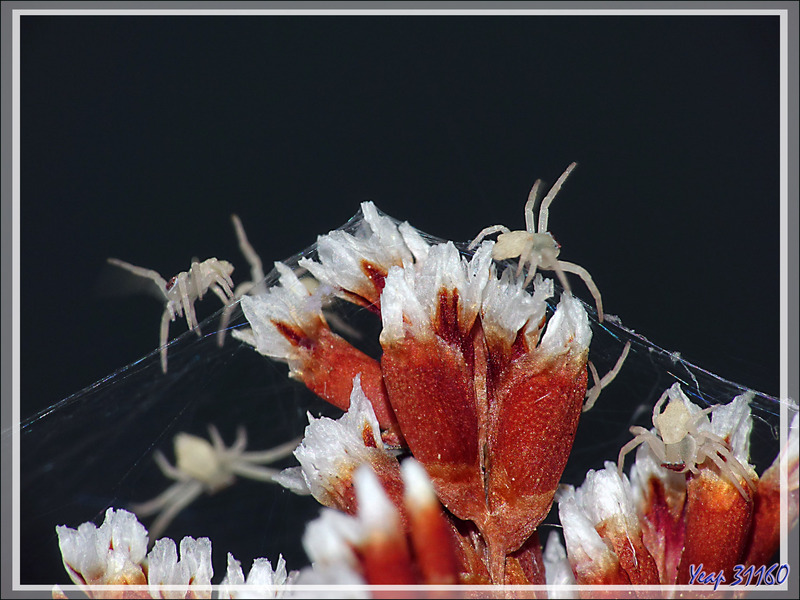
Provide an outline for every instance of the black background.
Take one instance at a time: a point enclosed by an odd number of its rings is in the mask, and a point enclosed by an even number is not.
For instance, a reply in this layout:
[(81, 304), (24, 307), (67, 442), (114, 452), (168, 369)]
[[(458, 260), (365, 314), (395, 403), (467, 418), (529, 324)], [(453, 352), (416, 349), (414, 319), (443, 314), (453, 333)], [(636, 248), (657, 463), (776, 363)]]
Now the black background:
[[(409, 17), (54, 17), (22, 16), (21, 410), (24, 417), (77, 391), (156, 348), (161, 306), (147, 297), (112, 297), (103, 261), (112, 255), (170, 276), (187, 269), (191, 256), (226, 258), (246, 272), (228, 217), (237, 211), (266, 264), (298, 252), (354, 214), (362, 200), (371, 199), (385, 212), (442, 238), (465, 241), (491, 223), (524, 228), (523, 204), (536, 177), (552, 183), (572, 160), (580, 163), (550, 211), (550, 229), (562, 246), (562, 257), (588, 268), (601, 290), (606, 310), (658, 344), (723, 377), (775, 396), (779, 391), (779, 44), (778, 17), (451, 16)], [(63, 574), (24, 561), (26, 578), (67, 581)], [(58, 410), (36, 426), (55, 427)], [(51, 513), (55, 523), (79, 524)], [(576, 293), (591, 298), (577, 280)]]

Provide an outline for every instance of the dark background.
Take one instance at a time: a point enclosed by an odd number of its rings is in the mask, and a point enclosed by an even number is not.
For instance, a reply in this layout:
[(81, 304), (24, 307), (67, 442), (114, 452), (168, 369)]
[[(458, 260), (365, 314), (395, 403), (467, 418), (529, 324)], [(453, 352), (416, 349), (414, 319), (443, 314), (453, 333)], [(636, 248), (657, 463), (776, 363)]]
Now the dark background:
[[(235, 281), (247, 273), (228, 217), (237, 211), (265, 264), (296, 253), (355, 213), (361, 200), (371, 199), (385, 212), (442, 238), (465, 241), (491, 223), (524, 228), (523, 204), (536, 177), (552, 184), (572, 160), (579, 164), (550, 211), (550, 229), (562, 246), (562, 257), (588, 268), (601, 290), (606, 310), (649, 339), (720, 376), (772, 395), (779, 393), (779, 44), (778, 17), (350, 17), (23, 17), (22, 22), (22, 236), (22, 416), (30, 416), (155, 349), (162, 306), (147, 297), (116, 297), (103, 263), (109, 255), (156, 270), (168, 277), (188, 268), (191, 256), (225, 258), (240, 266)], [(53, 536), (42, 541), (30, 533), (33, 550), (23, 551), (23, 581), (65, 582)], [(79, 524), (125, 493), (93, 499), (73, 514), (23, 498), (23, 507), (46, 533), (56, 523)], [(103, 407), (70, 423), (72, 440), (86, 431), (112, 430), (125, 399), (109, 395)], [(68, 421), (58, 409), (28, 427), (26, 440), (44, 437)], [(164, 421), (158, 403), (130, 405), (156, 432)], [(281, 492), (270, 499), (271, 520), (281, 522), (296, 500)], [(248, 423), (302, 421), (302, 410), (283, 417), (266, 407)], [(275, 560), (279, 548), (262, 544), (251, 557), (223, 545), (216, 558), (231, 550), (246, 563), (257, 554)], [(169, 437), (147, 438), (131, 451), (139, 457), (153, 444), (169, 449)], [(275, 383), (282, 367), (267, 367), (275, 377), (255, 386), (288, 385)], [(576, 278), (574, 291), (590, 301), (590, 295)], [(156, 473), (152, 496), (167, 485)], [(110, 446), (88, 445), (91, 452), (112, 453)], [(155, 470), (148, 458), (139, 462), (141, 472)], [(303, 552), (285, 550), (294, 560), (297, 568)], [(234, 403), (223, 391), (223, 413)], [(48, 471), (65, 469), (48, 459)]]

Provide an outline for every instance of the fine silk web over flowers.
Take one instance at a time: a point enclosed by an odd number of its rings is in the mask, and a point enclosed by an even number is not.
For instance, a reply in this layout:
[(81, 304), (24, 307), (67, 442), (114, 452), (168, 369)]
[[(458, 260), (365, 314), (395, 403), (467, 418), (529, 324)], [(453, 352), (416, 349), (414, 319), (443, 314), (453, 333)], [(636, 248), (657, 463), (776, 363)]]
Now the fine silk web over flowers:
[[(320, 238), (315, 246), (277, 265), (266, 277), (264, 293), (241, 299), (244, 315), (232, 313), (233, 335), (265, 356), (287, 364), (289, 376), (340, 411), (303, 399), (304, 408), (327, 411), (334, 422), (358, 394), (358, 407), (368, 397), (372, 416), (352, 420), (362, 451), (343, 446), (337, 451), (353, 458), (353, 464), (333, 462), (319, 450), (306, 449), (301, 456), (319, 455), (338, 484), (327, 486), (296, 471), (287, 489), (303, 490), (328, 508), (360, 518), (356, 472), (366, 462), (378, 476), (378, 483), (399, 512), (398, 525), (408, 538), (410, 562), (414, 565), (412, 503), (403, 496), (407, 484), (400, 469), (410, 454), (423, 465), (449, 524), (458, 583), (543, 583), (546, 563), (540, 552), (557, 519), (552, 501), (559, 483), (581, 485), (589, 469), (602, 469), (628, 440), (631, 424), (649, 425), (648, 417), (660, 393), (677, 381), (688, 398), (702, 407), (728, 403), (745, 390), (703, 371), (625, 328), (612, 314), (598, 325), (592, 306), (562, 290), (557, 278), (536, 276), (527, 291), (510, 265), (492, 261), (491, 240), (474, 249), (433, 238), (380, 213), (370, 202), (364, 204), (360, 213), (340, 229)], [(253, 361), (254, 352), (229, 338), (222, 350), (214, 350), (212, 336), (198, 340), (188, 332), (169, 344), (169, 373), (154, 377), (161, 363), (157, 353), (62, 403), (55, 411), (79, 420), (108, 401), (100, 415), (109, 420), (124, 414), (132, 422), (146, 420), (146, 411), (165, 410), (172, 415), (172, 430), (150, 426), (150, 439), (167, 442), (184, 427), (187, 411), (199, 432), (209, 423), (235, 425), (273, 420), (257, 449), (266, 449), (311, 429), (319, 420), (276, 400), (274, 391), (247, 398), (248, 408), (220, 416), (193, 399), (203, 384), (193, 380), (213, 356)], [(114, 481), (105, 499), (117, 507), (149, 495), (138, 490), (153, 466), (141, 444), (109, 466), (97, 455), (75, 471), (78, 481), (90, 479), (90, 466), (102, 466), (108, 480), (92, 482), (96, 490)], [(774, 437), (781, 405), (774, 399), (754, 392), (749, 395), (753, 421), (749, 462), (761, 475), (780, 449)], [(602, 374), (611, 369), (628, 341), (633, 348), (617, 381), (601, 394), (596, 406), (582, 417), (579, 413), (591, 380), (586, 364), (590, 358)], [(26, 464), (59, 464), (52, 442), (28, 437)], [(352, 549), (365, 542), (335, 518), (327, 517)], [(548, 441), (549, 422), (536, 420), (560, 411), (565, 428)], [(261, 360), (271, 386), (287, 373), (287, 368)], [(667, 577), (670, 558), (660, 557), (643, 577)], [(39, 466), (28, 471), (30, 487), (46, 481), (45, 471)], [(290, 492), (261, 484), (276, 504)], [(201, 382), (220, 381), (228, 376), (212, 370), (201, 374)], [(297, 396), (303, 386), (280, 383), (279, 392)], [(120, 441), (99, 433), (92, 438), (105, 447)], [(374, 572), (368, 564), (351, 565), (361, 577)], [(225, 397), (228, 385), (210, 386), (212, 396)], [(213, 332), (219, 313), (202, 323), (204, 331)], [(66, 453), (78, 459), (86, 450), (76, 443)], [(24, 428), (31, 432), (45, 418), (36, 416)], [(125, 411), (119, 399), (133, 396), (133, 408)], [(584, 582), (592, 582), (582, 562), (578, 570)], [(413, 580), (402, 583), (428, 583), (412, 568)], [(234, 513), (225, 513), (230, 529), (237, 527)], [(552, 444), (566, 437), (570, 443), (563, 448)], [(554, 404), (543, 407), (541, 399), (551, 397)], [(51, 497), (40, 506), (59, 505)], [(566, 555), (574, 553), (567, 538)], [(223, 492), (213, 499), (223, 505)]]

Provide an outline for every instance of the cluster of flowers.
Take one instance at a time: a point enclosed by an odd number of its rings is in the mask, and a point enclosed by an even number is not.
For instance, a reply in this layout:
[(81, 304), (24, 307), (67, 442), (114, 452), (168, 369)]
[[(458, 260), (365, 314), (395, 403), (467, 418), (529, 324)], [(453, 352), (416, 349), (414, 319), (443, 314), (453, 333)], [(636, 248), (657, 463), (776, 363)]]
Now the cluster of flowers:
[[(315, 584), (668, 585), (688, 583), (698, 564), (708, 571), (730, 573), (736, 564), (765, 564), (777, 549), (780, 537), (780, 461), (785, 459), (789, 474), (790, 523), (797, 521), (798, 465), (796, 418), (789, 444), (760, 479), (749, 464), (750, 395), (742, 395), (710, 414), (690, 402), (677, 384), (664, 393), (689, 420), (669, 420), (669, 437), (661, 432), (654, 414), (654, 430), (642, 435), (630, 479), (613, 463), (588, 474), (579, 489), (559, 485), (586, 399), (596, 397), (601, 382), (588, 390), (588, 355), (592, 332), (584, 305), (564, 291), (553, 310), (547, 303), (554, 294), (554, 282), (537, 273), (530, 292), (511, 267), (499, 273), (492, 254), (494, 241), (484, 241), (471, 256), (464, 256), (452, 242), (432, 243), (407, 223), (397, 223), (366, 202), (359, 225), (319, 237), (316, 257), (300, 259), (299, 267), (313, 277), (313, 286), (286, 264), (276, 263), (279, 284), (240, 301), (251, 328), (233, 334), (266, 356), (288, 363), (291, 376), (346, 413), (338, 420), (310, 417), (303, 441), (294, 452), (300, 466), (285, 470), (274, 480), (296, 493), (310, 494), (326, 507), (319, 518), (308, 525), (303, 542), (313, 566), (287, 576), (282, 558), (274, 570), (267, 560), (258, 558), (247, 580), (232, 555), (219, 597), (302, 593), (302, 588), (283, 589), (284, 584)], [(63, 558), (72, 580), (79, 584), (130, 584), (183, 586), (175, 597), (206, 594), (211, 577), (209, 541), (185, 538), (178, 562), (174, 542), (160, 539), (145, 558), (146, 533), (130, 513), (109, 510), (105, 525), (58, 529)], [(381, 319), (381, 358), (375, 359), (358, 350), (332, 328), (325, 309), (335, 296), (374, 312)], [(552, 533), (543, 551), (537, 530), (557, 500), (565, 544)], [(173, 597), (155, 587), (143, 589), (141, 597)]]

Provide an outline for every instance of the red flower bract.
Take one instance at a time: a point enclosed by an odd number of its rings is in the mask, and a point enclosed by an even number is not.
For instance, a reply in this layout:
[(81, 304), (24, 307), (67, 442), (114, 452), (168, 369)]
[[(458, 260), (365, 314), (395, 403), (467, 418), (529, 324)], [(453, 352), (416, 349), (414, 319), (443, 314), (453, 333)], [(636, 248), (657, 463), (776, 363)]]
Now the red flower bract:
[[(321, 282), (340, 281), (328, 291), (379, 311), (382, 321), (380, 371), (382, 382), (378, 382), (371, 358), (352, 360), (355, 351), (328, 329), (310, 292), (300, 291), (288, 269), (281, 267), (283, 291), (275, 288), (264, 300), (246, 298), (242, 304), (254, 331), (255, 344), (262, 353), (287, 359), (295, 377), (339, 406), (348, 407), (342, 397), (353, 368), (363, 363), (362, 381), (372, 382), (365, 388), (389, 442), (403, 440), (404, 446), (425, 468), (440, 499), (452, 519), (454, 535), (461, 535), (457, 521), (471, 521), (480, 533), (480, 551), (471, 537), (467, 544), (485, 561), (491, 582), (504, 583), (507, 558), (522, 547), (548, 513), (572, 444), (586, 393), (588, 349), (591, 336), (587, 315), (580, 303), (566, 293), (548, 322), (546, 299), (553, 294), (553, 282), (536, 277), (532, 295), (510, 271), (499, 278), (491, 256), (493, 242), (485, 241), (472, 257), (464, 257), (451, 242), (428, 246), (406, 223), (399, 227), (364, 203), (365, 226), (355, 236), (339, 231), (319, 239), (320, 262), (301, 261)], [(515, 580), (524, 579), (521, 563), (515, 558)], [(526, 572), (543, 574), (542, 564), (535, 564)], [(540, 552), (526, 558), (541, 563)], [(376, 273), (386, 273), (385, 279), (376, 282)], [(313, 307), (305, 313), (297, 309), (305, 305)], [(306, 335), (287, 334), (300, 328)], [(289, 314), (296, 324), (286, 323)]]

